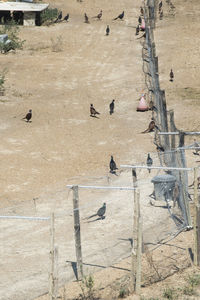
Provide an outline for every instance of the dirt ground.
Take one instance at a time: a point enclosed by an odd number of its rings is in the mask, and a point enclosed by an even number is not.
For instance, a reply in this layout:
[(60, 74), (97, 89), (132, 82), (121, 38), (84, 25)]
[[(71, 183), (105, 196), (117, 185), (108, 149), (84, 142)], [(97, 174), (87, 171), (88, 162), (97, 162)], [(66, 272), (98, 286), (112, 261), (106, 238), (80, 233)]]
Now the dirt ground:
[[(1, 112), (0, 128), (1, 142), (0, 148), (1, 162), (1, 178), (0, 215), (49, 216), (51, 211), (56, 212), (56, 242), (59, 247), (59, 260), (60, 284), (74, 278), (70, 262), (75, 260), (73, 233), (72, 196), (65, 186), (71, 184), (116, 185), (132, 186), (131, 171), (120, 170), (117, 176), (109, 174), (109, 163), (111, 154), (118, 164), (145, 164), (147, 153), (150, 152), (155, 165), (159, 164), (153, 141), (153, 134), (140, 134), (148, 126), (152, 112), (138, 113), (136, 109), (140, 95), (147, 92), (142, 71), (141, 40), (134, 37), (141, 1), (106, 1), (102, 0), (77, 2), (60, 0), (61, 1), (49, 1), (53, 6), (62, 9), (64, 15), (70, 13), (70, 21), (49, 26), (21, 28), (20, 37), (26, 40), (23, 50), (1, 56), (1, 69), (6, 68), (6, 94), (0, 98)], [(161, 87), (165, 89), (168, 109), (174, 109), (176, 125), (182, 130), (199, 131), (198, 109), (199, 105), (199, 44), (198, 1), (192, 0), (192, 6), (185, 1), (174, 0), (175, 11), (171, 12), (164, 1), (164, 20), (158, 20), (155, 35), (157, 53), (159, 58), (159, 71)], [(32, 299), (44, 293), (48, 287), (49, 223), (44, 221), (36, 222), (13, 220), (1, 220), (0, 300), (15, 300)], [(83, 252), (87, 273), (112, 265), (128, 255), (131, 249), (130, 240), (132, 233), (132, 192), (104, 192), (86, 190), (80, 192)], [(151, 179), (158, 172), (139, 171), (139, 184), (144, 217), (144, 229), (157, 228), (145, 237), (153, 242), (175, 230), (166, 210), (162, 208), (151, 208), (148, 196), (152, 191)], [(107, 202), (106, 220), (88, 223), (83, 219), (96, 212), (103, 202)], [(101, 113), (99, 119), (90, 117), (89, 111), (90, 102)], [(31, 107), (33, 111), (32, 123), (27, 123), (21, 120)], [(109, 103), (115, 98), (116, 107), (113, 116), (109, 115)], [(125, 10), (125, 21), (111, 21), (123, 10)], [(187, 153), (188, 166), (194, 166), (197, 158)], [(100, 21), (90, 18), (98, 13), (102, 8), (104, 17)], [(176, 76), (173, 83), (169, 82), (169, 72), (172, 67)], [(84, 11), (89, 15), (90, 24), (84, 24)], [(105, 36), (106, 24), (110, 24), (111, 32), (109, 36)], [(192, 139), (187, 138), (187, 142), (191, 143)]]

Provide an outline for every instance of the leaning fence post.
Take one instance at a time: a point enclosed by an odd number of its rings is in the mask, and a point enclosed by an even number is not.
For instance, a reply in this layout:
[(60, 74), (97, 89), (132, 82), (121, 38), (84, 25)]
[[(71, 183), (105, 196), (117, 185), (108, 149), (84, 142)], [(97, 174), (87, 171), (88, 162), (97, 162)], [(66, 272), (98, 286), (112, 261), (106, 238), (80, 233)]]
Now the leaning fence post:
[(74, 224), (75, 243), (76, 252), (77, 266), (77, 280), (81, 280), (83, 276), (83, 266), (82, 259), (81, 240), (80, 224), (79, 207), (79, 201), (78, 190), (78, 186), (74, 186), (72, 187), (73, 193), (73, 198)]
[(194, 169), (194, 209), (195, 207), (194, 212), (193, 226), (194, 230), (194, 265), (197, 266), (199, 261), (198, 252), (199, 252), (198, 248), (199, 244), (198, 233), (200, 230), (197, 225), (199, 212), (198, 194), (197, 189), (198, 189), (197, 172), (198, 168), (196, 166)]
[(142, 217), (139, 212), (138, 218), (138, 222), (137, 239), (137, 258), (136, 275), (136, 289), (135, 287), (136, 294), (140, 295), (141, 289), (141, 269), (142, 251)]

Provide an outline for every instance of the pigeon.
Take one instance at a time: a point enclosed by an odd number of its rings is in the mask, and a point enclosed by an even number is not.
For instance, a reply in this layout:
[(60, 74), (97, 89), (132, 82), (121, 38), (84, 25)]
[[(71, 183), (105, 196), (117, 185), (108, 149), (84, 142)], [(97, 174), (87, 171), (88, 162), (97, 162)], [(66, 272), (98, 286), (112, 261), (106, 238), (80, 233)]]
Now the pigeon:
[(85, 23), (89, 23), (89, 19), (86, 13), (84, 14), (85, 22)]
[(102, 16), (102, 10), (100, 10), (100, 13), (96, 16), (92, 17), (95, 18), (96, 18), (100, 20)]
[(154, 119), (152, 118), (151, 122), (149, 124), (148, 128), (144, 131), (141, 133), (146, 133), (151, 132), (155, 129), (153, 128), (157, 128), (158, 129), (157, 125), (155, 123)]
[(101, 113), (97, 112), (93, 106), (93, 104), (91, 104), (90, 107), (90, 116), (95, 117), (96, 114), (100, 114)]
[(139, 23), (136, 28), (136, 32), (135, 35), (139, 35), (140, 28), (139, 25)]
[(139, 15), (138, 22), (141, 26), (142, 20), (141, 15), (140, 17)]
[(67, 22), (69, 18), (69, 12), (64, 18), (63, 20), (65, 20)]
[(113, 20), (121, 19), (121, 21), (124, 17), (124, 11), (115, 18)]
[(31, 108), (24, 118), (21, 118), (23, 119), (21, 120), (26, 119), (28, 123), (31, 119), (32, 117), (32, 112)]
[(102, 207), (98, 209), (97, 213), (88, 217), (87, 219), (89, 219), (96, 216), (101, 217), (99, 218), (103, 219), (106, 217), (104, 215), (106, 211), (106, 202), (105, 204), (104, 202)]
[(108, 24), (106, 30), (106, 35), (108, 36), (110, 32), (110, 29)]
[(110, 115), (114, 113), (114, 104), (115, 100), (113, 99), (109, 106), (110, 108)]
[(114, 172), (118, 169), (115, 162), (113, 158), (113, 156), (111, 156), (110, 165), (110, 173), (116, 173)]
[(162, 1), (160, 1), (159, 6), (159, 13), (161, 11), (162, 7)]
[[(148, 167), (151, 167), (153, 163), (152, 157), (151, 159), (149, 152), (148, 154), (146, 163)], [(149, 173), (151, 172), (151, 169), (148, 169)]]
[(170, 74), (170, 81), (173, 82), (174, 76), (173, 70), (171, 69), (169, 76)]
[(62, 18), (62, 11), (60, 11), (60, 13), (58, 15), (56, 21), (55, 19), (55, 23), (61, 20)]
[(199, 155), (199, 153), (198, 153), (200, 150), (200, 146), (196, 140), (195, 138), (194, 141), (194, 145), (193, 143), (194, 147), (195, 149), (196, 147), (195, 152), (192, 153), (195, 155)]

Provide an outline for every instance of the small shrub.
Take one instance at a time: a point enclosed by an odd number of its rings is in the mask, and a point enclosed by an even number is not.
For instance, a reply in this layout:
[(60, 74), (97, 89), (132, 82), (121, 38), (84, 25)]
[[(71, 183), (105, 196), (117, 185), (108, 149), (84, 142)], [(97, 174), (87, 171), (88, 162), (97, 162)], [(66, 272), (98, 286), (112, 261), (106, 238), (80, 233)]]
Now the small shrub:
[(57, 8), (48, 8), (42, 12), (40, 17), (41, 23), (42, 24), (48, 21), (52, 21), (58, 17), (59, 12)]
[(191, 285), (193, 287), (200, 285), (200, 274), (196, 274), (189, 276), (187, 280), (189, 285)]
[(172, 289), (168, 287), (168, 288), (165, 289), (163, 293), (163, 297), (170, 300), (173, 300), (175, 295), (174, 296), (175, 292), (174, 289)]
[(185, 286), (183, 289), (183, 294), (185, 295), (189, 295), (187, 296), (192, 295), (194, 294), (194, 290), (193, 286), (189, 285)]
[(86, 275), (82, 280), (81, 284), (81, 288), (82, 292), (81, 299), (86, 300), (93, 300), (94, 298), (94, 280), (92, 276), (90, 274), (87, 278)]
[(19, 30), (19, 28), (14, 21), (12, 21), (7, 24), (3, 25), (2, 26), (0, 30), (0, 34), (6, 34), (8, 35), (8, 39), (11, 40), (11, 43), (8, 44), (0, 43), (0, 51), (3, 53), (5, 53), (12, 49), (14, 50), (17, 49), (22, 49), (25, 41), (20, 39), (18, 36), (20, 28)]
[(3, 95), (5, 90), (4, 85), (5, 81), (5, 77), (6, 71), (5, 68), (2, 72), (1, 74), (0, 72), (0, 95)]

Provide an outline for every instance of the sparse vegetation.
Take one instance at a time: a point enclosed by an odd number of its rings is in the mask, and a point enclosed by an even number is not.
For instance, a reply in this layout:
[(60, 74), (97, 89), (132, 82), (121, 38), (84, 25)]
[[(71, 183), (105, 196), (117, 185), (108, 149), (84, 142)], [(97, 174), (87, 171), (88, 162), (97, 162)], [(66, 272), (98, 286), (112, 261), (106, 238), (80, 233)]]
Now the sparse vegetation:
[(125, 298), (129, 293), (127, 289), (123, 288), (121, 288), (119, 292), (119, 298)]
[(0, 30), (0, 34), (7, 34), (8, 36), (8, 38), (11, 42), (7, 44), (1, 43), (0, 44), (0, 49), (1, 53), (5, 53), (12, 49), (13, 50), (18, 49), (22, 49), (25, 41), (20, 39), (18, 35), (20, 30), (16, 23), (12, 21), (8, 24), (3, 25)]
[(60, 35), (55, 39), (51, 38), (51, 41), (52, 45), (51, 45), (53, 53), (54, 52), (60, 52), (62, 51), (62, 47), (63, 43), (62, 40), (62, 36)]
[(170, 300), (173, 300), (175, 295), (175, 290), (172, 288), (168, 287), (164, 290), (163, 295), (163, 297)]
[(59, 13), (59, 12), (57, 8), (48, 8), (42, 12), (41, 15), (41, 24), (45, 23), (49, 21), (51, 21), (51, 22), (56, 19)]
[(80, 295), (80, 299), (83, 300), (92, 300), (97, 299), (94, 296), (94, 280), (92, 276), (93, 275), (88, 275), (90, 276), (86, 276), (82, 279), (81, 286), (82, 294)]
[(5, 78), (6, 70), (3, 70), (0, 74), (0, 95), (3, 95), (5, 90), (4, 84), (5, 82)]

